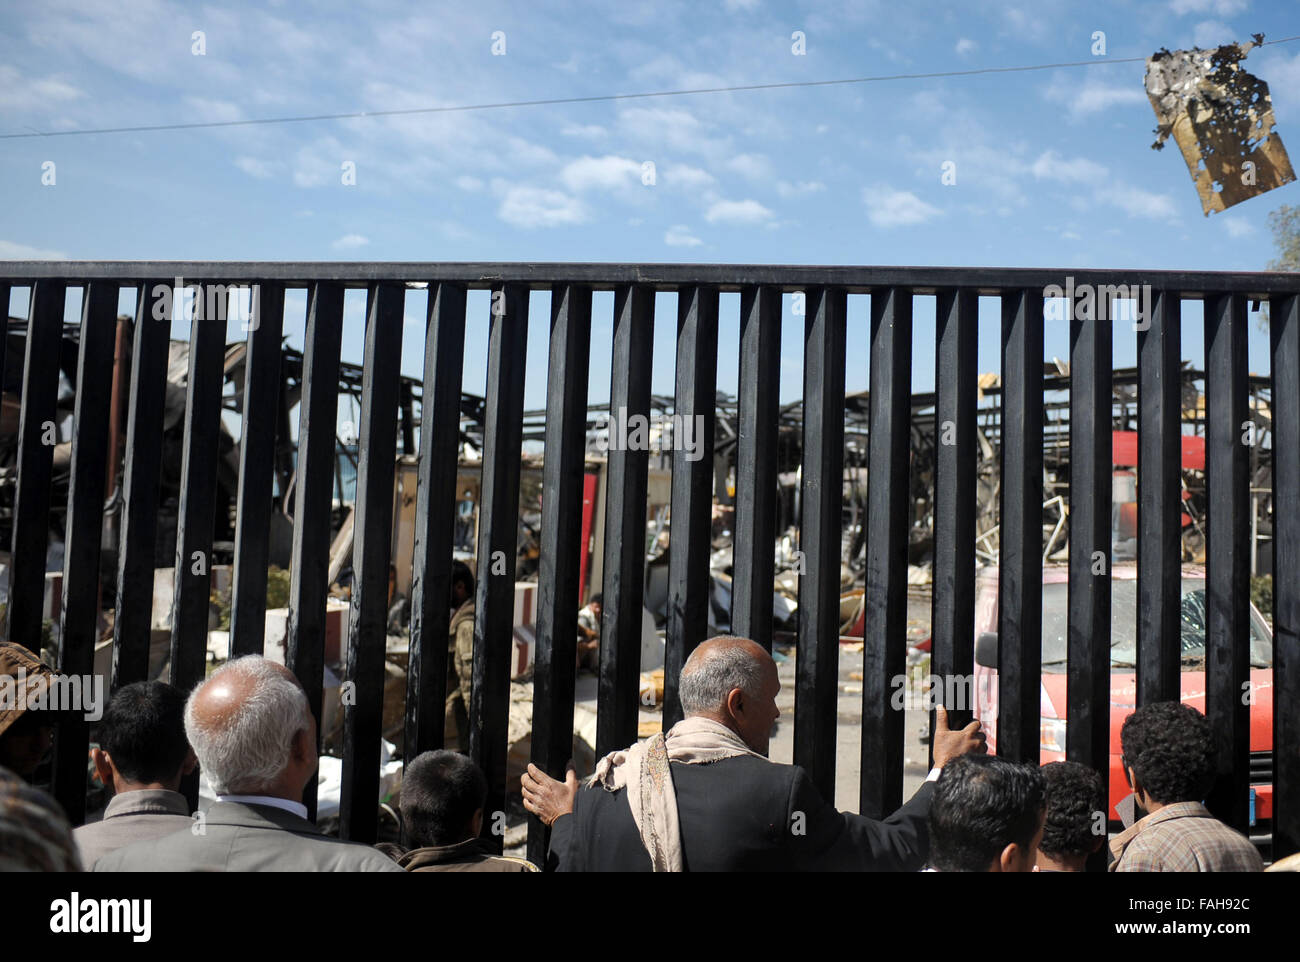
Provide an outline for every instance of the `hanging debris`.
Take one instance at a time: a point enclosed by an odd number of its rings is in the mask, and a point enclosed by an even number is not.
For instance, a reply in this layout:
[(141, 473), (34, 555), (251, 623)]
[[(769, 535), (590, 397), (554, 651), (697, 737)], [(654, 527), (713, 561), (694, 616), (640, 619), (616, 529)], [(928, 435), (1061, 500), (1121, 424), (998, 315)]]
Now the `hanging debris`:
[(1280, 137), (1273, 132), (1275, 122), (1268, 85), (1240, 67), (1249, 51), (1263, 42), (1263, 34), (1255, 34), (1251, 44), (1227, 44), (1211, 50), (1170, 51), (1164, 48), (1146, 60), (1145, 87), (1158, 120), (1157, 139), (1152, 149), (1161, 149), (1171, 134), (1180, 148), (1195, 183), (1206, 217), (1212, 211), (1221, 211), (1296, 179)]

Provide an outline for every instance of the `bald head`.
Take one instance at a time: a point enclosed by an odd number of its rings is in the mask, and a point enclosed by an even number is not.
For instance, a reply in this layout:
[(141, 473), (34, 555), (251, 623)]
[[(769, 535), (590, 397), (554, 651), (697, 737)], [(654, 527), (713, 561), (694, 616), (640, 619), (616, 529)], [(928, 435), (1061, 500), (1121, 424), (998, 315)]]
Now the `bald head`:
[[(273, 794), (297, 798), (315, 766), (315, 724), (305, 692), (290, 670), (258, 656), (248, 656), (228, 662), (195, 690), (187, 702), (185, 720), (186, 734), (211, 785), (218, 794)], [(299, 770), (308, 764), (308, 747), (311, 759), (305, 774)]]
[(772, 725), (779, 716), (774, 700), (780, 687), (775, 664), (769, 653), (752, 640), (733, 636), (720, 636), (703, 641), (689, 656), (681, 672), (678, 691), (684, 715), (708, 717), (721, 722), (737, 732), (753, 750), (766, 753)]

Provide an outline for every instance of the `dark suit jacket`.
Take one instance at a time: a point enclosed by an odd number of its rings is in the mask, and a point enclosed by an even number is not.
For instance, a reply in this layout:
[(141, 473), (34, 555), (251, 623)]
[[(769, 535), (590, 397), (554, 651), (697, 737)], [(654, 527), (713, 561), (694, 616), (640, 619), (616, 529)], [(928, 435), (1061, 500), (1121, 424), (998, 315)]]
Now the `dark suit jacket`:
[[(882, 822), (835, 810), (821, 796), (802, 767), (772, 763), (752, 756), (740, 756), (708, 764), (672, 764), (686, 870), (695, 871), (915, 871), (920, 869), (929, 851), (927, 820), (933, 784), (928, 782), (903, 807)], [(632, 818), (624, 789), (612, 794), (597, 786), (579, 790), (573, 813), (559, 817), (553, 824), (548, 867), (561, 871), (650, 871), (651, 863)]]
[(204, 820), (171, 835), (148, 841), (138, 842), (104, 855), (94, 864), (93, 871), (231, 872), (250, 871), (364, 871), (403, 872), (395, 862), (369, 845), (345, 842), (324, 835), (312, 822), (277, 807), (218, 801), (208, 809)]

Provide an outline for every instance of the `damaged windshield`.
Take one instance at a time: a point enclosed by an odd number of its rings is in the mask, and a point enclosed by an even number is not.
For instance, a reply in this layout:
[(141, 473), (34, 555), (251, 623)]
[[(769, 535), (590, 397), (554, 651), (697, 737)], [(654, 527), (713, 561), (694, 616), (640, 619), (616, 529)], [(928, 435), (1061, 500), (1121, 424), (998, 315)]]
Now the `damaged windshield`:
[[(1181, 665), (1183, 671), (1201, 671), (1205, 669), (1207, 616), (1205, 581), (1201, 578), (1185, 578), (1182, 582), (1181, 618)], [(1112, 580), (1111, 629), (1111, 667), (1123, 669), (1136, 668), (1137, 606), (1137, 580)], [(1065, 673), (1067, 664), (1068, 584), (1056, 583), (1043, 586), (1042, 649), (1042, 667), (1044, 671)], [(1248, 615), (1250, 635), (1250, 662), (1252, 668), (1271, 668), (1272, 647), (1267, 630), (1253, 610)]]

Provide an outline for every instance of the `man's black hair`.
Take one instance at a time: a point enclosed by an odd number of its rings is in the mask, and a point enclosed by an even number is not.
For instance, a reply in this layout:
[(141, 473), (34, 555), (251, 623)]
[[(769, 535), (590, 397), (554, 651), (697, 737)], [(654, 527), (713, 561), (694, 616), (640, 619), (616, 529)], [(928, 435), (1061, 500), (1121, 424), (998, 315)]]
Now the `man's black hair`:
[(1121, 731), (1121, 743), (1125, 764), (1133, 769), (1142, 788), (1155, 801), (1162, 804), (1204, 800), (1214, 783), (1214, 748), (1211, 728), (1207, 719), (1196, 709), (1176, 701), (1151, 703), (1139, 708), (1124, 721)]
[(455, 844), (468, 838), (474, 813), (485, 805), (487, 791), (486, 779), (480, 768), (466, 756), (449, 750), (423, 752), (406, 767), (402, 780), (400, 805), (407, 842), (412, 848)]
[(453, 561), (451, 573), (451, 587), (454, 592), (455, 585), (463, 585), (466, 590), (466, 599), (473, 599), (475, 591), (475, 580), (468, 566), (463, 561)]
[(997, 756), (965, 754), (946, 763), (935, 787), (929, 814), (929, 828), (931, 848), (930, 864), (941, 872), (985, 872), (1009, 844), (1015, 843), (1025, 850), (1032, 844), (1045, 806), (1045, 785), (1043, 776), (1036, 767), (1015, 763)]
[(118, 772), (128, 781), (139, 783), (165, 782), (176, 777), (186, 759), (189, 749), (184, 727), (185, 695), (172, 685), (159, 681), (128, 684), (113, 694), (100, 721), (97, 738), (100, 748), (107, 752)]
[(603, 605), (603, 597), (602, 593), (596, 593), (590, 597), (588, 605), (600, 604)]
[(1106, 830), (1106, 797), (1101, 777), (1095, 770), (1076, 762), (1064, 761), (1045, 764), (1041, 770), (1045, 780), (1047, 813), (1044, 831), (1039, 847), (1044, 853), (1055, 858), (1091, 854), (1099, 836), (1093, 828), (1100, 825), (1102, 839)]

